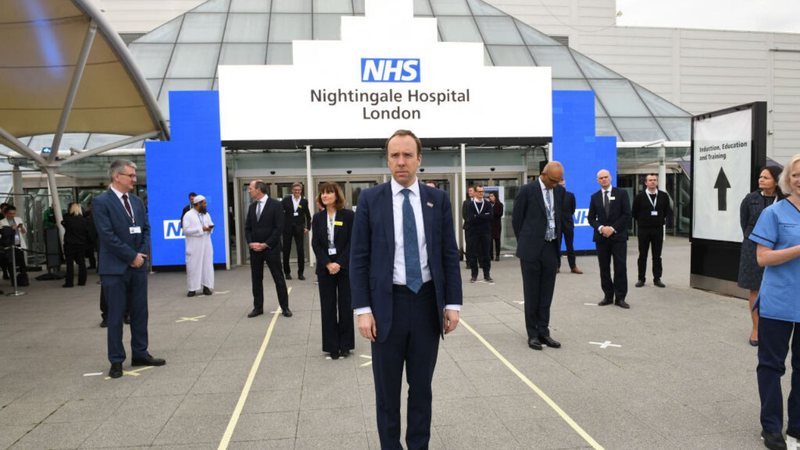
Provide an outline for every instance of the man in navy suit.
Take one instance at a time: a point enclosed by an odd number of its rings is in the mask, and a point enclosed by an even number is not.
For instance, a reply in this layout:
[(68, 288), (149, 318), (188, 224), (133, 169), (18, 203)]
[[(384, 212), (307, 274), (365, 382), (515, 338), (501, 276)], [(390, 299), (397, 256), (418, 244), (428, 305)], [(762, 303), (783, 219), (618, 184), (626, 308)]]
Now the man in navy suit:
[(163, 366), (166, 360), (152, 357), (148, 352), (148, 341), (147, 266), (146, 262), (150, 236), (150, 227), (143, 202), (132, 193), (136, 183), (136, 166), (132, 161), (116, 160), (110, 164), (109, 173), (111, 182), (109, 190), (93, 199), (93, 215), (99, 242), (99, 262), (98, 273), (101, 278), (102, 292), (108, 304), (107, 326), (108, 356), (111, 366), (109, 373), (110, 378), (122, 377), (122, 363), (127, 359), (122, 338), (123, 332), (123, 319), (127, 309), (130, 314), (132, 366)]
[(265, 262), (269, 269), (276, 288), (279, 303), (283, 316), (291, 318), (293, 314), (288, 305), (288, 292), (281, 266), (281, 237), (284, 221), (284, 213), (280, 202), (266, 196), (267, 186), (262, 180), (253, 180), (248, 187), (248, 192), (253, 201), (248, 210), (245, 226), (245, 236), (250, 252), (251, 277), (254, 307), (247, 317), (252, 318), (263, 314), (263, 274)]
[[(601, 306), (613, 304), (625, 309), (631, 308), (625, 300), (628, 288), (627, 283), (627, 270), (626, 266), (628, 230), (631, 219), (631, 207), (627, 192), (611, 186), (611, 176), (608, 170), (602, 169), (597, 174), (597, 180), (602, 189), (592, 195), (588, 216), (588, 220), (593, 230), (593, 240), (596, 246), (599, 265), (602, 289), (605, 297), (597, 304)], [(611, 275), (611, 262), (613, 258), (614, 276), (612, 281)]]
[(376, 394), (377, 426), (382, 449), (402, 449), (400, 442), (400, 396), (404, 364), (409, 388), (406, 444), (409, 449), (428, 448), (430, 436), (432, 390), (431, 385), (438, 352), (439, 338), (456, 329), (462, 298), (458, 248), (456, 243), (450, 201), (444, 191), (428, 187), (417, 180), (416, 172), (421, 162), (421, 142), (411, 131), (397, 130), (386, 142), (386, 155), (393, 180), (362, 192), (359, 198), (351, 242), (350, 272), (352, 303), (358, 318), (358, 332), (371, 342), (373, 371)]
[(554, 348), (560, 348), (561, 344), (550, 336), (549, 321), (559, 257), (559, 241), (562, 225), (562, 207), (564, 199), (564, 189), (558, 184), (563, 178), (563, 167), (558, 161), (551, 161), (543, 169), (539, 178), (523, 186), (516, 197), (512, 217), (512, 223), (517, 241), (516, 255), (520, 258), (523, 285), (525, 320), (529, 347), (535, 350), (542, 350), (544, 345)]

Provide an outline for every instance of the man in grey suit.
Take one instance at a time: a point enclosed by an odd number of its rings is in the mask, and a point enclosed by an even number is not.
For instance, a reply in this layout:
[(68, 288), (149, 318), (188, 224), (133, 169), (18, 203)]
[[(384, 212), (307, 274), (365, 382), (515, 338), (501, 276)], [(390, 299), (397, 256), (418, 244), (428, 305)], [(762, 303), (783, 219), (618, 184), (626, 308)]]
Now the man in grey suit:
[(126, 310), (130, 311), (132, 366), (163, 366), (166, 360), (152, 357), (148, 352), (148, 341), (147, 266), (146, 262), (150, 236), (150, 227), (143, 202), (132, 193), (136, 183), (136, 166), (132, 161), (114, 160), (109, 167), (110, 186), (108, 190), (93, 200), (93, 215), (99, 242), (99, 262), (98, 273), (101, 278), (102, 292), (108, 304), (107, 330), (108, 356), (111, 366), (109, 375), (112, 379), (123, 376), (122, 365), (126, 358), (124, 346), (122, 342), (123, 322)]
[(564, 197), (564, 190), (559, 184), (563, 177), (563, 167), (558, 161), (551, 161), (543, 169), (539, 178), (523, 186), (516, 198), (512, 218), (512, 223), (517, 241), (516, 255), (520, 260), (523, 285), (525, 320), (529, 347), (535, 350), (542, 350), (544, 345), (553, 348), (560, 348), (561, 344), (550, 336), (549, 321), (559, 257), (559, 238), (562, 226), (562, 208)]

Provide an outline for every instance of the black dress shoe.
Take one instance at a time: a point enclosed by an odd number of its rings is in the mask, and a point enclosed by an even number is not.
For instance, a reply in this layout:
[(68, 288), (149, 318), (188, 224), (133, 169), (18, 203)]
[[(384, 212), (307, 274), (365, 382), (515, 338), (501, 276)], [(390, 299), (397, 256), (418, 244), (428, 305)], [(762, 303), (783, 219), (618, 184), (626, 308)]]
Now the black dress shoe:
[(644, 280), (639, 280), (635, 283), (635, 287), (639, 288), (644, 286), (645, 282)]
[(124, 324), (130, 324), (131, 322), (130, 316), (128, 315), (126, 315), (123, 320)]
[(339, 354), (338, 352), (330, 352), (329, 354), (331, 359), (334, 360), (338, 360), (340, 355)]
[(350, 350), (340, 350), (339, 355), (343, 358), (345, 358), (349, 356), (350, 354)]
[(159, 358), (154, 358), (152, 355), (148, 354), (143, 358), (133, 358), (131, 365), (134, 366), (162, 366), (166, 364), (166, 360)]
[(104, 319), (103, 319), (100, 324), (100, 327), (103, 328), (107, 328), (107, 321)]
[(764, 446), (772, 450), (786, 450), (787, 448), (786, 443), (782, 434), (780, 433), (769, 433), (763, 430), (761, 434), (764, 444)]
[(203, 294), (208, 296), (213, 294), (213, 292), (207, 287), (203, 286), (203, 291), (202, 289)]
[(477, 281), (477, 277), (471, 277), (470, 281), (471, 283), (475, 283)]
[(188, 291), (187, 296), (188, 297), (194, 297), (196, 294), (196, 292), (194, 291)]
[(531, 349), (538, 350), (542, 350), (543, 346), (541, 342), (538, 338), (533, 338), (528, 340), (528, 345)]
[(110, 378), (118, 378), (122, 377), (123, 373), (122, 367), (122, 363), (112, 363), (108, 374)]
[(664, 288), (667, 286), (659, 279), (655, 279), (653, 283), (654, 283), (654, 285), (660, 288)]
[(247, 316), (248, 318), (252, 318), (263, 314), (263, 309), (253, 309)]
[(292, 311), (287, 307), (287, 308), (282, 311), (282, 315), (286, 317), (292, 317), (293, 315)]
[(494, 281), (490, 276), (486, 276), (485, 278), (484, 276), (484, 281), (488, 283), (494, 283)]
[(74, 286), (71, 284), (65, 284), (61, 286), (64, 288), (71, 288)]
[(303, 276), (305, 275), (300, 274), (298, 276), (298, 280), (304, 280), (307, 279)]
[(291, 274), (285, 274), (285, 279), (288, 280), (292, 280), (292, 278)]
[(612, 304), (613, 302), (611, 299), (605, 298), (599, 302), (598, 305), (599, 306), (604, 306)]
[(540, 342), (549, 347), (554, 348), (560, 348), (561, 346), (560, 342), (559, 342), (555, 340), (549, 336), (540, 336), (539, 338)]
[(624, 309), (630, 309), (630, 305), (623, 300), (618, 300), (616, 303), (616, 305)]

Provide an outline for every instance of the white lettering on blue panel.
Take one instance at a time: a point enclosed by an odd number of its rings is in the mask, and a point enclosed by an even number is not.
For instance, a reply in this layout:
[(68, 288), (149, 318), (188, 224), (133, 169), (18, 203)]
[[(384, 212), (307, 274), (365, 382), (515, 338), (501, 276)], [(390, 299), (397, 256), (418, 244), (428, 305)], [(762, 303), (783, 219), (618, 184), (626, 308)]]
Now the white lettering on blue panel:
[(361, 82), (394, 82), (419, 83), (421, 78), (420, 61), (418, 58), (361, 58)]
[(164, 234), (164, 239), (185, 239), (182, 227), (181, 220), (163, 220)]
[(576, 209), (576, 210), (573, 216), (573, 220), (576, 227), (583, 226), (589, 226), (588, 217), (588, 208), (584, 209)]

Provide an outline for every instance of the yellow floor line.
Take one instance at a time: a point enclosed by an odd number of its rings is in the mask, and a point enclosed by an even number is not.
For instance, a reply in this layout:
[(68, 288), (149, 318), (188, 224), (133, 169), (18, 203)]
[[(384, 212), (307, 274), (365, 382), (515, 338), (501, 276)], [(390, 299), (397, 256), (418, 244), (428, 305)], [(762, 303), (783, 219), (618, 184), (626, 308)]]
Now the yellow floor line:
[(597, 442), (545, 393), (528, 378), (513, 365), (487, 341), (461, 318), (459, 322), (470, 332), (488, 349), (512, 372), (519, 378), (544, 401), (578, 434), (590, 445), (596, 450), (603, 450), (603, 447)]

